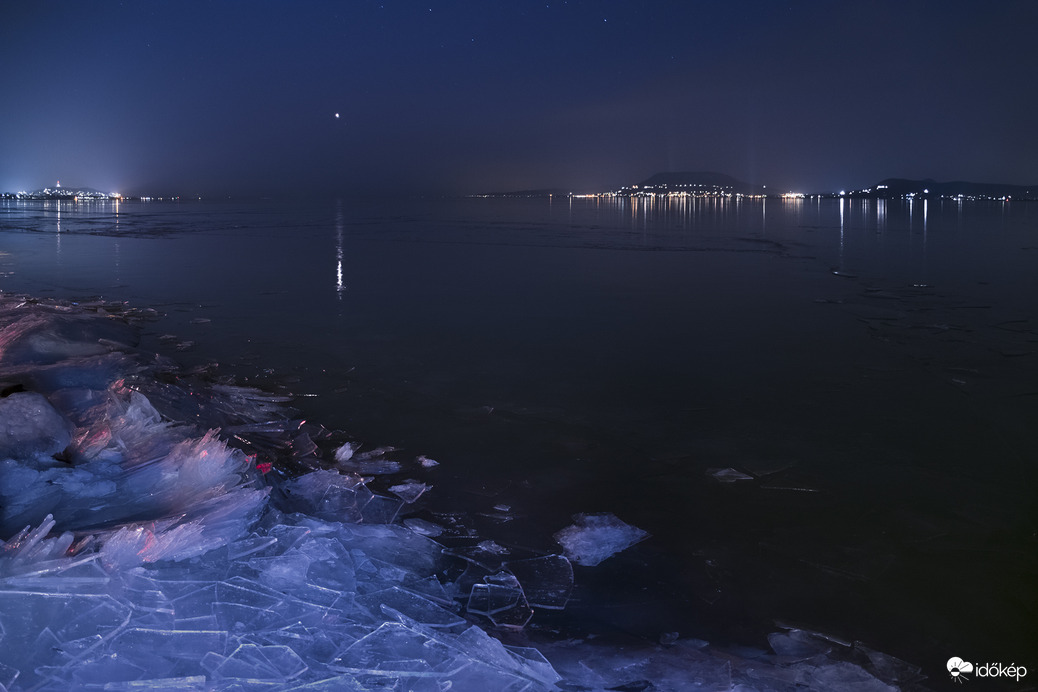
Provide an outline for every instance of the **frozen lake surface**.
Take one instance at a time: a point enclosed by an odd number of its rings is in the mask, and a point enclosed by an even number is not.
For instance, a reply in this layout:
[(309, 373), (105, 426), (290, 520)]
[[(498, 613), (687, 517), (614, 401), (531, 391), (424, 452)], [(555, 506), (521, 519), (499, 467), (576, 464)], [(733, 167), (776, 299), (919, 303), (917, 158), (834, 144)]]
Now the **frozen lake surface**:
[[(801, 633), (812, 631), (911, 661), (936, 678), (949, 657), (1026, 663), (1035, 634), (1035, 486), (1038, 314), (1038, 210), (1030, 205), (837, 201), (647, 204), (634, 201), (440, 200), (85, 205), (8, 203), (0, 209), (0, 290), (67, 299), (97, 296), (166, 315), (143, 324), (142, 351), (174, 355), (186, 372), (215, 383), (225, 376), (287, 396), (307, 420), (347, 435), (318, 445), (353, 441), (359, 454), (340, 468), (371, 478), (372, 494), (400, 500), (396, 522), (377, 529), (420, 537), (446, 529), (449, 558), (474, 564), (464, 537), (532, 558), (563, 553), (554, 536), (581, 523), (573, 515), (612, 516), (651, 535), (591, 568), (578, 561), (565, 610), (538, 607), (520, 635), (540, 642), (593, 635), (616, 646), (663, 641), (716, 663), (715, 649), (690, 646), (688, 639), (793, 655), (777, 630), (799, 642), (795, 655), (831, 664), (848, 648)], [(223, 544), (219, 569), (244, 570), (237, 541), (262, 540), (292, 524), (267, 519)], [(317, 506), (295, 506), (313, 521), (310, 535), (347, 545), (361, 528), (331, 528)], [(219, 657), (253, 656), (231, 624), (206, 622), (226, 636)], [(448, 594), (446, 612), (501, 632), (485, 614)], [(480, 592), (510, 593), (508, 579), (480, 580)], [(247, 495), (261, 492), (271, 476), (259, 474), (254, 487), (224, 489)], [(746, 670), (760, 659), (744, 650), (734, 670)], [(212, 675), (223, 658), (183, 676)], [(247, 561), (284, 555), (268, 545)], [(432, 568), (443, 589), (459, 583)], [(362, 457), (382, 444), (400, 448)], [(214, 556), (193, 558), (216, 570)], [(99, 557), (80, 569), (104, 569)], [(177, 572), (183, 562), (152, 566)]]

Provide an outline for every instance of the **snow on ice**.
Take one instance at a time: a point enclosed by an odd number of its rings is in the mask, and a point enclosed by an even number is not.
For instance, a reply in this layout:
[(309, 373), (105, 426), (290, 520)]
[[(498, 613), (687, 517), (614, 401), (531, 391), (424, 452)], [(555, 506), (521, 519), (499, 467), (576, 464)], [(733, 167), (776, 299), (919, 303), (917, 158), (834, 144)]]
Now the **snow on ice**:
[(0, 294), (0, 646), (0, 690), (415, 690), (420, 692), (631, 689), (662, 690), (887, 690), (918, 677), (918, 668), (852, 644), (837, 652), (828, 640), (800, 629), (773, 635), (773, 652), (721, 652), (700, 641), (670, 637), (665, 644), (619, 649), (579, 639), (509, 647), (501, 633), (518, 634), (539, 609), (564, 609), (575, 581), (572, 563), (592, 566), (648, 536), (611, 515), (580, 515), (556, 536), (565, 554), (527, 557), (474, 535), (469, 546), (446, 549), (435, 540), (446, 528), (416, 517), (396, 518), (430, 487), (414, 477), (395, 481), (386, 495), (372, 491), (362, 474), (415, 473), (436, 463), (420, 456), (412, 466), (337, 440), (321, 427), (290, 418), (282, 397), (195, 377), (163, 358), (137, 351), (136, 310), (100, 302), (86, 308)]

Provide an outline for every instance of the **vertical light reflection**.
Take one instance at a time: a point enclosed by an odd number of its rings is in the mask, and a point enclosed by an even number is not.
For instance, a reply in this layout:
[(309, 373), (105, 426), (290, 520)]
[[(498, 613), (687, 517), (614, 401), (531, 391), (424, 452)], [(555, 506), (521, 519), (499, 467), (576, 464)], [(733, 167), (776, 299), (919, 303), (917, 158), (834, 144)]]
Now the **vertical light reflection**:
[(336, 257), (337, 261), (336, 274), (336, 291), (338, 299), (342, 300), (345, 287), (343, 276), (343, 243), (344, 223), (342, 209), (342, 202), (338, 199), (335, 223), (336, 227)]
[(61, 237), (62, 233), (61, 224), (61, 205), (59, 201), (56, 205), (56, 253), (59, 259), (61, 254)]
[(885, 230), (887, 218), (886, 199), (877, 199), (877, 226), (878, 230)]
[(803, 217), (803, 197), (792, 194), (782, 196), (782, 204), (784, 215), (789, 216), (789, 210), (792, 209), (793, 218), (795, 219), (797, 224), (801, 224)]
[(924, 199), (923, 204), (923, 229), (924, 249), (926, 245), (927, 235), (927, 228), (928, 206), (928, 200)]
[(840, 224), (839, 247), (839, 266), (842, 271), (844, 267), (845, 241), (845, 214), (844, 209), (845, 203), (845, 199), (841, 197), (839, 210)]

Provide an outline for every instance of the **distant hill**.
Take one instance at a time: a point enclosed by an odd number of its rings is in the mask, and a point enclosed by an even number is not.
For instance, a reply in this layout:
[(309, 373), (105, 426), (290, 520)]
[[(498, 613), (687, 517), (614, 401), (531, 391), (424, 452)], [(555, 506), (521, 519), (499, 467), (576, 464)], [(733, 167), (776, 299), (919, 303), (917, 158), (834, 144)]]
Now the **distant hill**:
[(72, 199), (76, 198), (87, 199), (106, 199), (111, 197), (111, 193), (101, 191), (93, 188), (82, 186), (69, 187), (65, 186), (57, 187), (51, 188), (42, 188), (25, 194), (25, 196), (31, 199)]
[[(659, 193), (676, 192), (695, 192), (707, 194), (731, 194), (760, 195), (766, 192), (763, 186), (749, 184), (722, 173), (712, 172), (668, 172), (656, 174), (634, 185), (623, 187), (617, 192), (622, 195), (637, 194), (642, 191)], [(481, 197), (535, 197), (568, 196), (573, 190), (554, 188), (543, 188), (513, 191), (484, 193), (473, 196)]]
[(750, 184), (725, 174), (714, 172), (667, 172), (656, 174), (634, 186), (625, 189), (626, 191), (637, 190), (648, 190), (658, 192), (682, 192), (726, 193), (750, 195), (758, 195), (765, 194), (766, 190), (763, 186)]

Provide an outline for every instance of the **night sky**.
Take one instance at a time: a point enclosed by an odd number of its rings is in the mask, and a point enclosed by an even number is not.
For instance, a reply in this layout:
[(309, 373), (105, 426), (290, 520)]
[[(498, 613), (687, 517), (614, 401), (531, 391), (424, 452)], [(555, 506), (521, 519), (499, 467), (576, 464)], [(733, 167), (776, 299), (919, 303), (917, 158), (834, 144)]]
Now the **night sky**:
[(886, 176), (1038, 185), (1038, 1), (751, 2), (475, 1), (469, 2), (249, 2), (8, 2), (0, 13), (0, 190), (35, 189), (56, 182), (130, 194), (234, 195), (409, 191), (427, 193), (466, 193), (548, 187), (585, 191), (632, 183), (659, 171), (713, 170), (781, 191), (807, 192), (867, 186)]

